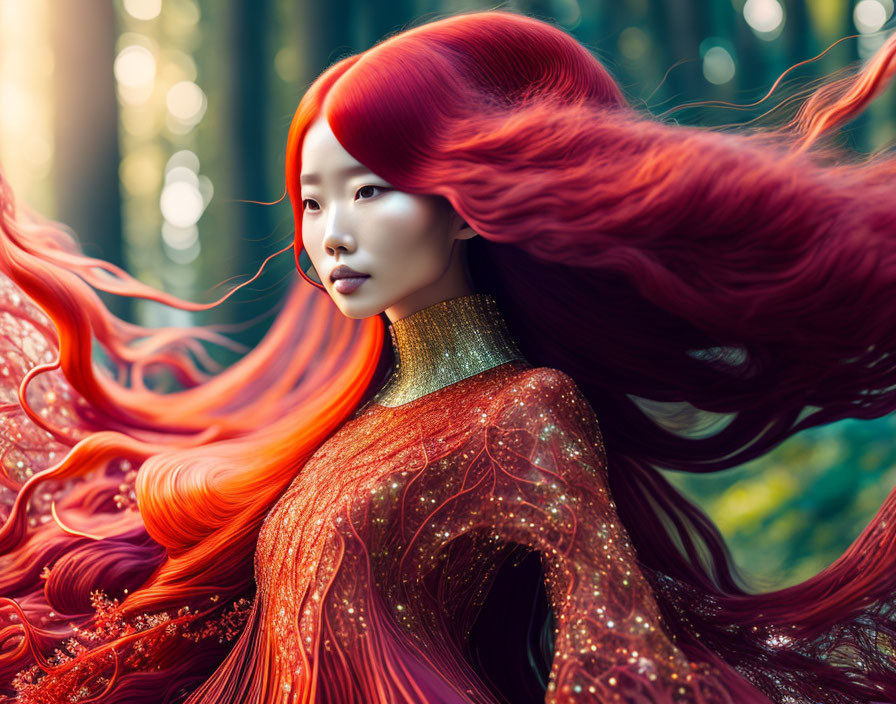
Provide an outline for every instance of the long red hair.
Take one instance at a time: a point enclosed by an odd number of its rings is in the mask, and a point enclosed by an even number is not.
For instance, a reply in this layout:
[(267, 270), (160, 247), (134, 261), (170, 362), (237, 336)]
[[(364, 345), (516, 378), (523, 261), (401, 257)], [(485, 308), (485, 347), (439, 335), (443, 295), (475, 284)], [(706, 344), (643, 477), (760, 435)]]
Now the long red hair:
[[(896, 37), (891, 37), (857, 73), (817, 89), (792, 121), (778, 129), (737, 132), (685, 127), (659, 120), (628, 105), (613, 78), (583, 45), (549, 23), (504, 10), (459, 14), (404, 31), (329, 67), (306, 92), (288, 130), (285, 184), (295, 211), (296, 254), (301, 243), (300, 149), (308, 125), (323, 113), (345, 150), (401, 191), (442, 195), (481, 236), (467, 243), (475, 288), (495, 295), (518, 345), (532, 364), (559, 368), (575, 379), (602, 423), (615, 502), (678, 644), (696, 659), (711, 651), (752, 676), (770, 695), (802, 687), (809, 699), (823, 687), (829, 702), (896, 698), (894, 604), (896, 600), (896, 491), (844, 556), (803, 584), (770, 593), (751, 593), (713, 523), (664, 479), (658, 468), (697, 472), (720, 471), (761, 455), (804, 428), (849, 417), (873, 418), (896, 409), (896, 319), (892, 297), (896, 284), (896, 161), (886, 153), (858, 161), (844, 159), (829, 139), (836, 127), (856, 116), (887, 85), (896, 67)], [(1, 273), (39, 307), (8, 307), (42, 334), (53, 359), (33, 374), (19, 373), (19, 402), (7, 408), (30, 433), (48, 432), (65, 458), (5, 479), (11, 509), (0, 533), (2, 614), (0, 669), (6, 683), (14, 674), (22, 702), (71, 692), (88, 672), (100, 702), (145, 702), (181, 698), (222, 662), (245, 601), (253, 597), (252, 556), (260, 522), (311, 454), (382, 380), (383, 361), (390, 357), (381, 317), (347, 320), (325, 294), (302, 283), (292, 290), (266, 338), (237, 364), (215, 375), (203, 362), (202, 344), (227, 342), (213, 329), (147, 330), (113, 318), (92, 289), (146, 297), (187, 309), (203, 308), (153, 291), (112, 266), (83, 256), (59, 227), (14, 208), (9, 187), (2, 181)], [(76, 412), (55, 419), (52, 403), (43, 415), (24, 388), (44, 376), (69, 395)], [(144, 377), (160, 367), (174, 373), (184, 390), (165, 394), (152, 391)], [(93, 629), (94, 643), (49, 658), (53, 646)], [(139, 510), (117, 509), (130, 476), (124, 461), (137, 468), (134, 489)], [(788, 649), (767, 645), (783, 623)], [(105, 367), (90, 357), (94, 339), (109, 358)], [(833, 660), (856, 647), (866, 662)], [(56, 503), (37, 500), (50, 486)]]

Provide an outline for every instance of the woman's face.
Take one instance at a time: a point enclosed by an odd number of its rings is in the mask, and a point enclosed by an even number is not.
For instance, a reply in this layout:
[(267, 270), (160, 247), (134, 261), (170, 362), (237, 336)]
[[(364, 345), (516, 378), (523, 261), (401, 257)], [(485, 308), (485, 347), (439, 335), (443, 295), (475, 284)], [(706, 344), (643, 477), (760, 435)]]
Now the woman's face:
[[(400, 192), (354, 159), (336, 139), (325, 118), (319, 117), (306, 132), (301, 154), (302, 242), (329, 295), (346, 317), (360, 319), (384, 312), (393, 321), (446, 299), (474, 292), (466, 268), (464, 241), (476, 235), (444, 198)], [(342, 264), (367, 277), (360, 280), (336, 282), (330, 276)]]

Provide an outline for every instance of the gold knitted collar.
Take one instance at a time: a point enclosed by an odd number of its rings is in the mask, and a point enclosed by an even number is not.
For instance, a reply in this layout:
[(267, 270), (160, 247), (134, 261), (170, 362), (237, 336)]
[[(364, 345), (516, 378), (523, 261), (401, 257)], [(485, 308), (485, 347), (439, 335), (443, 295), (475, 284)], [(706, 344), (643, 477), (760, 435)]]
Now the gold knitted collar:
[(395, 356), (395, 365), (391, 376), (370, 402), (389, 407), (396, 407), (454, 383), (515, 359), (525, 360), (511, 336), (494, 298), (489, 294), (475, 293), (445, 300), (418, 311), (389, 325)]

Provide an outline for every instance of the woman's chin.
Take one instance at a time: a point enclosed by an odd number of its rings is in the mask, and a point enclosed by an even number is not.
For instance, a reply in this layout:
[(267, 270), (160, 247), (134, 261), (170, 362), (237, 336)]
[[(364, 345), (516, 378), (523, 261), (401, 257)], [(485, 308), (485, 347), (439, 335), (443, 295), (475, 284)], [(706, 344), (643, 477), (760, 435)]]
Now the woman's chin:
[(354, 294), (347, 296), (342, 295), (337, 292), (333, 292), (331, 298), (344, 316), (354, 319), (362, 319), (381, 314), (387, 306), (379, 304), (376, 300), (369, 299), (363, 301), (359, 298), (353, 298)]

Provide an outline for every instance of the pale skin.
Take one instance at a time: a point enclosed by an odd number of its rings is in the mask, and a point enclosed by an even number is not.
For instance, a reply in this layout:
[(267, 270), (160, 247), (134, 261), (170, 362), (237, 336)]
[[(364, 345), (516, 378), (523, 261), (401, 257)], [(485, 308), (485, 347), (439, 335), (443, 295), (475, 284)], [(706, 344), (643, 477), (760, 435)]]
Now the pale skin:
[[(414, 194), (400, 191), (365, 167), (347, 152), (337, 139), (322, 115), (311, 124), (305, 136), (302, 149), (301, 196), (303, 203), (302, 238), (303, 244), (328, 293), (343, 314), (356, 320), (384, 313), (393, 322), (442, 301), (474, 292), (466, 260), (466, 240), (478, 235), (444, 199), (431, 195)], [(339, 293), (330, 277), (332, 270), (342, 264), (370, 277), (357, 289), (349, 293)]]

